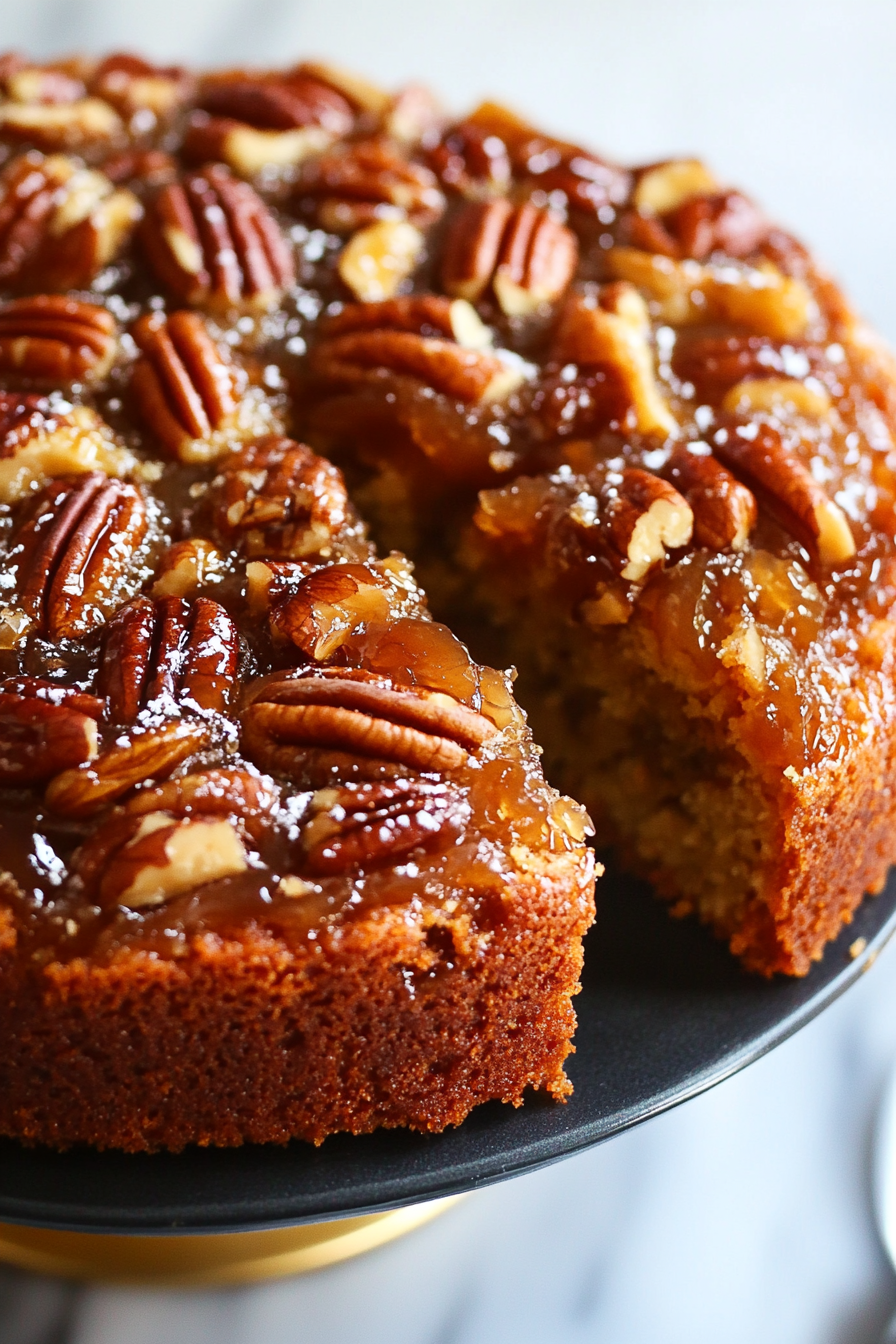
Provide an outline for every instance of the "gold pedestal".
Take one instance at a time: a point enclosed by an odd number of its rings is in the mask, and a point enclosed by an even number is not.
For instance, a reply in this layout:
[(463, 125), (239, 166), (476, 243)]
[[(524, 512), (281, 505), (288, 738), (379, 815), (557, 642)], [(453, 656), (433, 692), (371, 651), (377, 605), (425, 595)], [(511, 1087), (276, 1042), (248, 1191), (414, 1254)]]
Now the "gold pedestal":
[(145, 1287), (174, 1288), (237, 1285), (315, 1270), (364, 1253), (420, 1227), (458, 1201), (460, 1195), (373, 1215), (267, 1231), (205, 1235), (129, 1236), (57, 1231), (0, 1223), (0, 1261), (45, 1274)]

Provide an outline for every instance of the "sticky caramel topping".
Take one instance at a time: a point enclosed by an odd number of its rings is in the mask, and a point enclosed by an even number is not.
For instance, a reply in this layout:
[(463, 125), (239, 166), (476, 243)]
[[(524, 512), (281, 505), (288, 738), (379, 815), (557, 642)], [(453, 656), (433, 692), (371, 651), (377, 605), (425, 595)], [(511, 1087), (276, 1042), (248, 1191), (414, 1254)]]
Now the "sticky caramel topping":
[[(657, 659), (738, 704), (744, 737), (774, 767), (800, 769), (842, 752), (889, 704), (896, 616), (896, 461), (890, 364), (801, 246), (693, 159), (627, 170), (540, 132), (493, 103), (451, 123), (429, 103), (314, 67), (201, 77), (116, 57), (114, 63), (38, 67), (8, 59), (0, 121), (0, 378), (0, 736), (5, 804), (0, 851), (20, 924), (40, 956), (113, 953), (125, 941), (176, 951), (192, 933), (259, 921), (303, 938), (379, 903), (469, 899), (483, 928), (500, 917), (502, 874), (522, 852), (582, 843), (581, 825), (546, 786), (506, 678), (480, 665), (429, 611), (400, 545), (437, 579), (463, 532), (468, 553), (487, 547), (505, 559), (505, 584), (538, 588), (585, 629), (627, 625), (655, 647)], [(456, 599), (457, 574), (439, 599)]]

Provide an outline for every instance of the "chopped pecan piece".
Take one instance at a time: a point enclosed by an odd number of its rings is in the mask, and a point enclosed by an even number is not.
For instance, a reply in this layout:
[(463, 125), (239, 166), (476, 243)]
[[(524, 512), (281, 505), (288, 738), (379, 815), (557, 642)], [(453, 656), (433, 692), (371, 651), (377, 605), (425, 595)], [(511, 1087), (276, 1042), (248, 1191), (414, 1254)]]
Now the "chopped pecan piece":
[(481, 298), (490, 284), (503, 311), (510, 316), (524, 316), (557, 299), (567, 288), (575, 272), (578, 256), (578, 245), (574, 234), (550, 215), (528, 203), (514, 207), (504, 199), (469, 203), (454, 220), (447, 236), (442, 265), (443, 286), (449, 294), (473, 302)]
[(223, 165), (216, 165), (163, 188), (151, 201), (140, 234), (154, 272), (177, 297), (188, 304), (220, 310), (238, 309), (265, 310), (277, 302), (284, 289), (294, 283), (295, 271), (293, 255), (272, 214), (251, 186), (233, 177)]
[(36, 488), (61, 475), (80, 475), (100, 470), (109, 475), (123, 476), (134, 468), (135, 460), (132, 454), (116, 445), (108, 428), (90, 408), (78, 405), (66, 412), (56, 411), (47, 397), (32, 394), (0, 392), (0, 503), (12, 503), (28, 495)]
[(556, 363), (573, 364), (586, 369), (593, 366), (606, 366), (614, 372), (615, 382), (623, 387), (634, 415), (634, 426), (643, 433), (674, 434), (677, 430), (677, 424), (656, 383), (653, 355), (649, 345), (650, 321), (644, 300), (631, 284), (617, 283), (603, 286), (599, 295), (571, 295), (564, 306), (551, 353)]
[(695, 197), (685, 201), (663, 218), (664, 226), (677, 243), (679, 256), (703, 260), (716, 251), (735, 258), (747, 257), (754, 252), (768, 235), (769, 223), (753, 202), (739, 192), (733, 191)]
[(599, 548), (612, 557), (622, 578), (629, 582), (641, 582), (654, 567), (665, 563), (667, 552), (687, 545), (691, 540), (693, 528), (693, 513), (687, 501), (671, 484), (641, 468), (628, 468), (609, 472), (595, 493), (582, 492), (568, 510), (571, 521), (597, 543)]
[(366, 302), (391, 299), (416, 268), (424, 246), (424, 235), (413, 225), (404, 220), (383, 219), (359, 230), (345, 246), (339, 258), (338, 269), (340, 277), (356, 298)]
[(699, 546), (715, 550), (743, 550), (756, 523), (757, 507), (754, 495), (704, 449), (701, 454), (683, 445), (675, 449), (668, 465), (669, 479), (691, 507), (694, 518), (693, 540)]
[(243, 771), (210, 770), (180, 778), (152, 788), (144, 788), (115, 812), (88, 838), (74, 856), (73, 869), (83, 895), (103, 905), (120, 904), (134, 909), (160, 904), (197, 887), (243, 871), (247, 866), (244, 840), (262, 836), (279, 799), (274, 781)]
[(524, 380), (525, 366), (519, 361), (506, 360), (486, 349), (465, 347), (453, 341), (420, 335), (411, 331), (384, 327), (380, 329), (361, 329), (327, 337), (313, 351), (311, 362), (316, 373), (326, 379), (341, 383), (376, 382), (391, 374), (416, 379), (454, 400), (470, 403), (502, 400)]
[(708, 195), (715, 192), (718, 184), (713, 174), (699, 159), (679, 159), (650, 165), (637, 171), (631, 200), (635, 209), (648, 215), (663, 216), (695, 197)]
[(151, 600), (140, 596), (119, 610), (107, 625), (99, 671), (99, 689), (108, 701), (110, 718), (116, 723), (132, 724), (145, 706), (164, 713), (182, 707), (224, 712), (234, 695), (239, 654), (239, 634), (227, 611), (211, 599), (199, 597), (191, 604), (177, 597)]
[(288, 776), (300, 784), (332, 779), (335, 773), (377, 778), (397, 767), (419, 771), (441, 771), (461, 768), (473, 752), (498, 731), (490, 721), (445, 693), (394, 684), (390, 680), (352, 669), (318, 669), (314, 673), (265, 677), (248, 691), (249, 703), (242, 716), (242, 749), (263, 768)]
[(293, 559), (330, 554), (336, 537), (356, 525), (341, 473), (305, 446), (288, 439), (271, 436), (252, 444), (224, 461), (222, 473), (215, 482), (215, 521), (220, 532), (250, 558)]
[[(33, 630), (52, 639), (77, 638), (104, 622), (120, 603), (127, 578), (148, 529), (148, 517), (142, 494), (133, 486), (96, 474), (51, 483), (28, 508), (24, 521), (17, 528), (7, 562), (8, 571), (15, 576), (15, 589), (11, 601), (23, 616), (24, 633)], [(3, 617), (8, 626), (11, 620), (8, 608)]]
[(134, 728), (124, 737), (117, 738), (115, 744), (87, 762), (58, 774), (48, 785), (45, 796), (48, 807), (62, 815), (75, 818), (92, 816), (146, 781), (163, 779), (177, 767), (208, 745), (212, 739), (211, 727), (197, 720), (175, 719), (157, 728)]
[(787, 276), (770, 263), (763, 262), (758, 267), (706, 266), (692, 260), (681, 261), (629, 247), (614, 247), (606, 254), (608, 268), (616, 278), (629, 282), (648, 295), (654, 316), (675, 326), (717, 320), (730, 321), (754, 333), (785, 342), (803, 336), (818, 307), (803, 280)]
[(730, 388), (722, 402), (722, 409), (733, 414), (747, 415), (758, 412), (769, 412), (775, 414), (795, 413), (811, 419), (824, 419), (831, 411), (831, 398), (825, 387), (815, 379), (804, 381), (799, 379), (770, 377), (747, 379)]
[(99, 381), (107, 373), (114, 358), (117, 346), (115, 320), (106, 309), (74, 299), (57, 295), (37, 295), (15, 300), (0, 307), (0, 372), (59, 387), (78, 381)]
[(348, 563), (319, 568), (303, 578), (295, 589), (278, 602), (275, 597), (270, 603), (269, 618), (274, 638), (287, 639), (307, 656), (317, 662), (327, 661), (360, 627), (388, 620), (391, 608), (388, 580), (380, 573), (370, 566)]
[(89, 287), (98, 272), (118, 254), (141, 212), (136, 198), (128, 190), (116, 189), (104, 175), (61, 155), (45, 157), (32, 152), (13, 159), (0, 174), (0, 284), (10, 288), (73, 289)]
[(407, 220), (419, 227), (428, 226), (442, 214), (445, 202), (434, 174), (424, 166), (410, 160), (388, 139), (378, 138), (348, 144), (334, 149), (309, 166), (298, 184), (297, 195), (316, 197), (318, 222), (325, 228), (336, 233), (352, 233), (357, 229), (381, 219)]
[(391, 781), (324, 788), (313, 794), (301, 836), (307, 870), (314, 875), (326, 876), (357, 870), (368, 870), (392, 863), (416, 849), (429, 847), (461, 832), (470, 810), (459, 791), (449, 785), (410, 778)]
[(98, 748), (97, 721), (103, 716), (103, 701), (77, 690), (38, 678), (20, 676), (0, 683), (0, 784), (4, 787), (26, 787), (43, 782), (62, 771), (90, 760), (96, 756)]
[(49, 104), (72, 103), (85, 96), (87, 90), (85, 80), (89, 71), (78, 59), (35, 66), (14, 53), (5, 53), (0, 59), (0, 84), (6, 97), (18, 103), (34, 103)]
[(192, 538), (172, 544), (163, 555), (158, 566), (152, 592), (152, 597), (188, 597), (204, 586), (220, 582), (226, 571), (226, 557), (210, 542), (200, 538)]
[[(308, 83), (321, 84), (336, 92), (357, 112), (381, 116), (387, 112), (392, 102), (389, 93), (353, 71), (324, 62), (305, 61), (284, 76), (290, 87), (302, 87)], [(346, 130), (337, 130), (335, 134), (344, 135)]]
[(847, 518), (837, 504), (831, 500), (800, 459), (784, 442), (778, 430), (767, 423), (731, 424), (716, 429), (711, 438), (713, 451), (762, 501), (785, 528), (816, 553), (822, 564), (836, 564), (849, 559), (855, 554), (856, 546)]
[(71, 103), (50, 105), (8, 103), (0, 107), (0, 136), (19, 144), (28, 144), (45, 151), (62, 150), (75, 150), (112, 140), (123, 132), (122, 120), (109, 104), (98, 98), (85, 98)]
[(166, 317), (159, 313), (143, 315), (134, 326), (133, 335), (143, 354), (132, 370), (131, 391), (143, 421), (172, 456), (190, 464), (210, 461), (231, 450), (237, 444), (269, 428), (262, 413), (253, 414), (251, 404), (240, 395), (245, 389), (245, 377), (213, 340), (202, 317), (191, 311), (177, 311)]
[(166, 812), (158, 811), (131, 823), (132, 834), (110, 855), (97, 892), (97, 900), (104, 906), (115, 904), (137, 910), (155, 907), (198, 888), (245, 871), (249, 866), (245, 847), (237, 830), (231, 822), (202, 816), (174, 819)]

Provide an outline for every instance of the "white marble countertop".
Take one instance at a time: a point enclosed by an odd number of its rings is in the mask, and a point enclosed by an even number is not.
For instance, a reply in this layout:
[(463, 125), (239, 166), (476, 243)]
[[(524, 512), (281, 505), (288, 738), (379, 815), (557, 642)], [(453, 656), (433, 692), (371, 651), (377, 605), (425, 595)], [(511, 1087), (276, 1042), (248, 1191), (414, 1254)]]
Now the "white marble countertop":
[[(896, 1281), (875, 1240), (869, 1200), (869, 1132), (884, 1076), (896, 1056), (896, 945), (844, 999), (766, 1059), (698, 1100), (580, 1157), (477, 1194), (401, 1242), (337, 1268), (253, 1289), (179, 1294), (75, 1288), (0, 1268), (0, 1344), (439, 1344), (872, 1344), (896, 1300)], [(212, 63), (287, 61), (309, 54), (330, 56), (387, 84), (421, 76), (459, 108), (487, 93), (515, 105), (550, 127), (634, 161), (694, 150), (757, 197), (818, 249), (870, 319), (896, 343), (896, 7), (891, 0), (543, 0), (445, 0), (437, 6), (394, 0), (89, 0), (31, 0), (16, 7), (3, 5), (2, 45), (40, 54), (130, 46), (163, 58)]]

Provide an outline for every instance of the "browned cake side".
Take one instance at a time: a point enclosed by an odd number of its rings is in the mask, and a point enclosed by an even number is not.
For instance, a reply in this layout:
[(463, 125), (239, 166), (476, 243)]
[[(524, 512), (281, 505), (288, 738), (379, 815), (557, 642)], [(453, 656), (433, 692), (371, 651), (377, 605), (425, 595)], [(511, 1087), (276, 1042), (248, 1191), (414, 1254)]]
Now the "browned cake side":
[[(430, 220), (443, 203), (430, 171), (403, 166), (401, 145), (433, 128), (434, 109), (417, 91), (394, 99), (326, 68), (196, 77), (125, 56), (36, 67), (13, 55), (0, 60), (0, 754), (3, 950), (0, 956), (0, 1132), (32, 1142), (147, 1150), (309, 1138), (396, 1124), (437, 1131), (491, 1098), (520, 1104), (529, 1087), (563, 1100), (584, 934), (593, 916), (594, 865), (584, 810), (549, 787), (508, 676), (477, 663), (447, 627), (433, 621), (409, 560), (396, 551), (377, 554), (340, 471), (293, 437), (303, 423), (297, 378), (317, 315), (341, 293), (336, 238), (313, 227), (303, 194), (331, 148), (387, 135), (369, 165)], [(387, 233), (380, 261), (398, 282), (402, 272)], [(362, 198), (348, 231), (376, 220)], [(371, 277), (362, 245), (353, 249), (359, 275)]]

